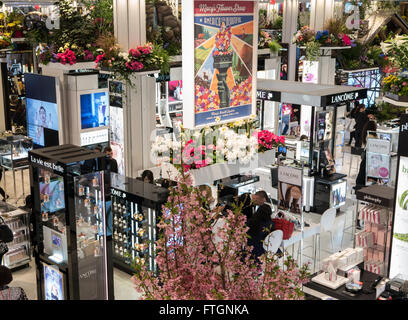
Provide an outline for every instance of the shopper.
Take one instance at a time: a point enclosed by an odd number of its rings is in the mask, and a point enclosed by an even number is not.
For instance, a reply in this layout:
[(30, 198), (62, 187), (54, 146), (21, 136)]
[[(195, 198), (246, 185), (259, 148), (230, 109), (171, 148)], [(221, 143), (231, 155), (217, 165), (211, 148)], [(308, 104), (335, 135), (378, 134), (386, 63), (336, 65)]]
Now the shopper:
[[(356, 185), (355, 189), (356, 191), (365, 186), (366, 184), (366, 150), (364, 149), (364, 150), (361, 155), (361, 161), (360, 165), (359, 172), (356, 179)], [(371, 137), (376, 137), (377, 124), (374, 120), (370, 120), (365, 126), (362, 135), (362, 142), (364, 147), (365, 148), (367, 143), (367, 139)]]
[(359, 107), (359, 111), (356, 115), (355, 119), (356, 123), (355, 128), (355, 138), (356, 142), (355, 144), (356, 148), (361, 148), (362, 144), (362, 136), (363, 130), (366, 124), (369, 120), (368, 116), (365, 109), (365, 105), (360, 103)]
[[(90, 160), (85, 160), (82, 166), (81, 170), (82, 174), (92, 173), (98, 171), (103, 170), (99, 168), (105, 167), (101, 164), (101, 160), (99, 159), (98, 158), (98, 162), (94, 159), (88, 159)], [(102, 146), (100, 145), (98, 145), (92, 150), (96, 153), (102, 153)]]
[(12, 282), (13, 279), (12, 274), (10, 269), (4, 266), (0, 266), (0, 300), (28, 300), (28, 299), (24, 290), (20, 287), (11, 287), (7, 286)]
[(154, 179), (153, 172), (149, 170), (145, 170), (145, 172), (144, 170), (141, 177), (144, 182), (153, 184), (154, 183)]
[(348, 122), (347, 129), (350, 133), (350, 139), (348, 145), (351, 145), (353, 138), (355, 141), (355, 134), (356, 116), (359, 109), (359, 104), (356, 104), (355, 106), (348, 115)]
[(272, 219), (272, 211), (268, 196), (265, 191), (258, 191), (256, 194), (252, 195), (252, 202), (256, 207), (256, 211), (254, 215), (247, 222), (249, 228), (248, 233), (249, 237), (248, 241), (248, 245), (253, 247), (252, 253), (255, 259), (258, 260), (258, 257), (262, 255), (265, 251), (263, 247), (263, 241), (269, 233), (273, 231), (274, 227)]
[(113, 157), (113, 152), (112, 148), (108, 146), (109, 147), (105, 147), (104, 152), (107, 156), (107, 170), (114, 173), (118, 173), (118, 166), (117, 162)]

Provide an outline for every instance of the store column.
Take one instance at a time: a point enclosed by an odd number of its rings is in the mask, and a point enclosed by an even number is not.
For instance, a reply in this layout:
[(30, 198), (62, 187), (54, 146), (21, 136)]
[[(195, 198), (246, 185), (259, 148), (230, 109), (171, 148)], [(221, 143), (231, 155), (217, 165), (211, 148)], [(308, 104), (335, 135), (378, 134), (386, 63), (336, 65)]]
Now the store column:
[[(327, 20), (333, 17), (335, 6), (334, 0), (311, 0), (310, 28), (316, 31), (321, 31), (325, 29), (324, 26)], [(324, 84), (335, 85), (335, 59), (331, 58), (332, 50), (321, 50), (321, 55), (319, 59), (319, 84)]]
[[(133, 77), (133, 87), (127, 86), (126, 103), (124, 109), (124, 122), (125, 150), (125, 175), (133, 178), (137, 177), (137, 172), (142, 169), (153, 167), (150, 158), (151, 141), (150, 137), (155, 128), (155, 77), (150, 77), (146, 74), (140, 74)], [(146, 27), (145, 0), (114, 0), (114, 23), (115, 35), (121, 48), (126, 52), (131, 48), (144, 44), (146, 41)]]
[(283, 20), (282, 41), (289, 44), (288, 70), (288, 80), (293, 81), (295, 80), (296, 71), (297, 63), (297, 48), (296, 44), (293, 44), (293, 39), (294, 35), (297, 31), (298, 22), (297, 24), (298, 17), (299, 1), (297, 0), (285, 0), (284, 4), (283, 13)]

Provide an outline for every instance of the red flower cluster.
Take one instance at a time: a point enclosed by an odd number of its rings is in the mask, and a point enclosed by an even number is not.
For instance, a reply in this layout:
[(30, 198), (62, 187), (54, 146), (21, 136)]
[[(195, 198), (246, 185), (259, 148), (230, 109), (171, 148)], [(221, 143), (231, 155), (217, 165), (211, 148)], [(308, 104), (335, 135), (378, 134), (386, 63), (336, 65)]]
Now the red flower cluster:
[(133, 71), (139, 71), (143, 69), (144, 67), (144, 66), (141, 62), (135, 61), (130, 61), (132, 62), (127, 62), (126, 65), (127, 68)]
[(67, 50), (63, 53), (58, 53), (57, 56), (57, 60), (59, 60), (61, 64), (66, 65), (64, 64), (70, 63), (68, 64), (72, 65), (76, 63), (76, 58), (75, 54), (72, 50), (68, 49), (65, 49)]
[(258, 137), (258, 148), (261, 152), (269, 150), (280, 145), (284, 145), (285, 143), (285, 136), (279, 136), (267, 130), (261, 130), (263, 131), (253, 133)]

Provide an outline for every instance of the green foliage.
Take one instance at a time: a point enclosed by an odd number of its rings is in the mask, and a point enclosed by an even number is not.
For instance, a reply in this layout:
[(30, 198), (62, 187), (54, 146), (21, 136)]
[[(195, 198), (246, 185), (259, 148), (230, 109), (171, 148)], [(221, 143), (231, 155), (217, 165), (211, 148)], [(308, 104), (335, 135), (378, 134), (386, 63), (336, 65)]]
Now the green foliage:
[(268, 43), (268, 46), (270, 50), (272, 53), (276, 53), (280, 51), (282, 47), (281, 46), (277, 41), (273, 40)]
[(95, 21), (96, 27), (99, 35), (110, 33), (113, 34), (114, 30), (113, 29), (113, 0), (81, 0), (81, 2), (85, 7), (89, 13), (90, 17)]
[(342, 68), (346, 70), (350, 70), (379, 67), (382, 68), (386, 66), (388, 62), (382, 54), (382, 49), (378, 46), (365, 46), (357, 42), (355, 46), (347, 50), (343, 50), (340, 52), (338, 52), (338, 58), (340, 62)]
[(404, 114), (406, 108), (402, 107), (398, 107), (390, 104), (388, 103), (380, 103), (380, 104), (372, 106), (371, 109), (376, 118), (378, 122), (379, 123), (387, 121), (398, 118), (403, 114)]
[(320, 56), (320, 52), (321, 44), (315, 41), (310, 41), (306, 43), (306, 59), (309, 61), (316, 61), (318, 60)]

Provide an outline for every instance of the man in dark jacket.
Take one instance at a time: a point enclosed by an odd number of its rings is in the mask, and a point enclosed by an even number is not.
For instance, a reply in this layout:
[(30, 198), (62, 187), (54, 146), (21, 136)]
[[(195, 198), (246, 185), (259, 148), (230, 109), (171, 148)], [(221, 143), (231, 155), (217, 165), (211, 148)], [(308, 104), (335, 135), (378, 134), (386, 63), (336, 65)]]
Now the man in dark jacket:
[(252, 196), (252, 201), (255, 206), (256, 211), (252, 217), (248, 219), (247, 223), (249, 228), (248, 233), (250, 237), (248, 240), (248, 245), (253, 246), (253, 250), (252, 252), (253, 256), (257, 258), (262, 255), (265, 251), (263, 247), (263, 241), (269, 233), (273, 231), (274, 226), (272, 220), (272, 209), (269, 203), (267, 195), (265, 191), (259, 191)]
[(356, 148), (361, 148), (362, 144), (362, 137), (363, 129), (369, 120), (368, 116), (365, 109), (365, 105), (360, 103), (359, 108), (359, 112), (356, 114), (355, 118), (356, 122), (355, 129), (355, 138), (356, 142), (355, 144)]

